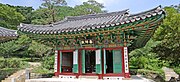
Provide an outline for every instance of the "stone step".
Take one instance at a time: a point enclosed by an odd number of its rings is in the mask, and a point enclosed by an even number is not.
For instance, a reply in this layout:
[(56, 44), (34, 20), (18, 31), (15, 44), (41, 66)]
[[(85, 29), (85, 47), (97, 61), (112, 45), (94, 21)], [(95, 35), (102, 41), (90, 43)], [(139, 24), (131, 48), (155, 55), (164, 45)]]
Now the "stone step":
[(103, 77), (104, 80), (121, 80), (125, 77)]
[(82, 75), (78, 77), (80, 78), (78, 79), (98, 79), (98, 76), (89, 76)]
[(59, 78), (66, 79), (76, 79), (76, 76), (66, 75), (59, 75)]

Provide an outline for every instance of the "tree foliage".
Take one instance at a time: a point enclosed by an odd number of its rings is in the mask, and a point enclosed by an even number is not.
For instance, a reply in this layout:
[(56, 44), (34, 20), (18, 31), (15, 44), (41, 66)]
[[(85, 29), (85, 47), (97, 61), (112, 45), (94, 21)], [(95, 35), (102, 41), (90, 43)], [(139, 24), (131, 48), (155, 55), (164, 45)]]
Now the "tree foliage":
[(156, 53), (151, 52), (152, 49), (153, 51), (153, 47), (154, 47), (159, 44), (160, 44), (160, 41), (153, 41), (152, 39), (150, 40), (149, 40), (147, 44), (142, 48), (133, 50), (129, 55), (130, 55), (130, 65), (134, 68), (143, 69), (156, 70), (160, 68), (164, 65), (166, 64), (164, 63), (160, 63), (163, 61), (159, 60), (159, 58)]
[[(32, 13), (32, 23), (35, 24), (49, 24), (53, 22), (52, 19), (52, 18), (48, 9), (46, 8), (41, 8), (39, 9), (38, 9)], [(74, 11), (72, 7), (66, 6), (56, 6), (55, 9), (57, 13), (56, 14), (56, 19), (55, 17), (56, 21), (61, 20), (63, 20), (65, 17), (70, 16), (74, 16)]]
[(103, 12), (102, 8), (104, 8), (103, 4), (99, 3), (94, 0), (90, 0), (86, 2), (82, 2), (84, 3), (82, 5), (78, 5), (74, 7), (74, 11), (76, 12), (75, 15), (85, 15), (89, 14), (102, 13)]
[(41, 57), (46, 57), (46, 56), (51, 54), (52, 52), (52, 48), (42, 44), (38, 43), (33, 40), (32, 40), (28, 37), (24, 35), (20, 36), (17, 40), (15, 40), (8, 42), (0, 44), (0, 57), (7, 57), (5, 58), (14, 57), (32, 57), (30, 58), (36, 57), (43, 58)]
[(104, 8), (105, 6), (101, 3), (96, 2), (98, 1), (92, 0), (88, 0), (89, 1), (83, 3), (85, 3), (92, 4), (90, 5), (101, 7), (99, 8)]
[(6, 68), (25, 68), (23, 67), (29, 65), (23, 61), (19, 58), (1, 58), (0, 56), (0, 67), (1, 69)]
[(28, 49), (29, 55), (38, 57), (42, 57), (46, 55), (45, 54), (49, 51), (51, 52), (51, 48), (45, 45), (38, 43), (33, 40), (29, 48)]
[(18, 56), (22, 57), (23, 55), (27, 55), (26, 52), (26, 51), (29, 47), (30, 42), (31, 44), (31, 39), (24, 35), (20, 36), (17, 40), (15, 40), (8, 42), (0, 44), (0, 56), (3, 57), (1, 56), (6, 57)]
[(16, 11), (17, 10), (13, 8), (3, 4), (0, 4), (0, 26), (8, 28), (11, 28), (16, 29), (17, 25), (19, 25), (25, 18), (22, 14)]
[(32, 23), (35, 24), (50, 24), (57, 21), (62, 20), (66, 17), (69, 16), (73, 16), (84, 15), (98, 13), (104, 12), (103, 9), (104, 8), (103, 4), (97, 2), (93, 0), (88, 0), (90, 1), (85, 2), (81, 5), (78, 5), (73, 8), (74, 7), (70, 7), (65, 5), (67, 3), (63, 0), (60, 1), (63, 1), (59, 4), (60, 3), (56, 3), (53, 1), (59, 1), (57, 0), (45, 0), (41, 7), (33, 12), (32, 15)]
[(16, 11), (22, 14), (25, 18), (26, 19), (21, 22), (25, 23), (30, 24), (32, 19), (31, 20), (32, 13), (34, 9), (32, 7), (20, 6), (14, 6), (6, 4), (8, 5), (8, 6), (13, 8), (17, 10)]
[(131, 67), (136, 68), (144, 69), (157, 70), (164, 66), (171, 67), (179, 68), (180, 64), (180, 46), (179, 48), (180, 42), (180, 15), (178, 7), (179, 9), (180, 7), (175, 6), (177, 7), (176, 8), (172, 7), (166, 7), (164, 8), (166, 12), (167, 16), (166, 17), (163, 21), (162, 25), (157, 29), (154, 35), (143, 48), (138, 49), (134, 50), (130, 53), (130, 63)]
[(180, 25), (180, 14), (178, 10), (179, 9), (177, 9), (173, 7), (165, 7), (165, 8), (167, 15), (163, 22), (163, 23), (157, 30), (154, 36), (154, 40), (159, 41), (161, 41), (161, 43), (154, 48), (153, 51), (158, 54), (161, 59), (164, 60), (168, 61), (173, 65), (175, 65), (180, 66), (180, 27), (179, 29)]
[(50, 70), (50, 69), (54, 69), (54, 64), (55, 56), (49, 56), (51, 57), (46, 57), (42, 62), (42, 66), (47, 69)]
[(75, 15), (74, 12), (75, 14), (74, 8), (67, 6), (56, 6), (55, 8), (57, 11), (57, 17), (58, 15), (57, 20), (63, 20), (65, 17), (70, 16), (74, 16)]
[(20, 47), (20, 45), (18, 45), (14, 42), (16, 41), (11, 41), (6, 43), (0, 44), (0, 56), (7, 57), (12, 56), (15, 51), (17, 51)]
[(63, 6), (67, 4), (65, 0), (43, 0), (44, 2), (43, 4), (42, 2), (42, 7), (47, 8), (48, 9), (47, 13), (48, 11), (51, 18), (52, 18), (52, 22), (56, 22), (57, 21), (56, 16), (57, 18), (57, 9), (56, 11), (55, 6), (61, 6), (62, 5)]
[(53, 22), (52, 20), (52, 16), (51, 18), (50, 13), (48, 9), (46, 8), (42, 8), (38, 9), (36, 11), (32, 12), (32, 23), (35, 24), (49, 24)]

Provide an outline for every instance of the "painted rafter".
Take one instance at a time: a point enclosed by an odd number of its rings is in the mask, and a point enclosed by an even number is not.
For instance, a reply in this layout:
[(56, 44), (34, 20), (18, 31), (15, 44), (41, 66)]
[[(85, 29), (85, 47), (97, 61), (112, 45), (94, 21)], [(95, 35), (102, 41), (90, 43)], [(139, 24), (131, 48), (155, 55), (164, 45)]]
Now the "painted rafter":
[[(69, 33), (58, 35), (59, 34), (55, 35), (45, 35), (33, 34), (29, 34), (27, 35), (33, 36), (37, 36), (38, 37), (39, 36), (43, 38), (47, 37), (50, 38), (55, 38), (50, 36), (58, 36), (64, 38), (65, 37), (66, 38), (71, 37), (69, 38), (76, 37), (83, 37), (89, 35), (96, 36), (100, 34), (105, 34), (109, 33), (107, 34), (112, 33), (117, 31), (118, 32), (122, 31), (121, 32), (126, 30), (133, 29), (134, 31), (137, 27), (141, 27), (145, 25), (146, 25), (152, 21), (146, 21), (147, 22), (143, 21), (139, 24), (135, 25), (131, 25), (117, 26), (113, 28), (115, 29), (111, 30), (102, 29), (102, 31), (98, 31), (99, 29), (96, 30), (92, 32), (88, 32), (84, 31), (76, 33), (70, 34), (72, 33), (68, 34)], [(153, 21), (155, 20), (151, 20)], [(134, 28), (135, 26), (136, 28)], [(44, 36), (46, 37), (43, 37)]]
[[(118, 22), (120, 23), (113, 23), (105, 25), (98, 24), (91, 27), (90, 27), (87, 25), (77, 28), (82, 28), (82, 30), (72, 31), (71, 30), (62, 32), (61, 33), (57, 32), (49, 32), (54, 30), (51, 30), (45, 33), (47, 33), (48, 34), (44, 34), (41, 32), (37, 32), (22, 31), (27, 29), (26, 28), (20, 29), (19, 33), (22, 34), (26, 34), (32, 38), (39, 40), (39, 42), (41, 42), (57, 48), (59, 47), (61, 48), (65, 47), (69, 47), (72, 48), (72, 46), (80, 47), (85, 46), (85, 45), (82, 45), (81, 41), (85, 40), (89, 37), (93, 40), (93, 44), (86, 44), (86, 45), (100, 47), (99, 46), (117, 45), (115, 46), (129, 46), (133, 45), (134, 46), (139, 47), (143, 46), (152, 35), (157, 26), (161, 23), (164, 16), (165, 15), (162, 10), (157, 8), (157, 11), (155, 10), (156, 13), (149, 15), (148, 12), (149, 12), (153, 13), (151, 11), (145, 12), (142, 13), (146, 13), (146, 17), (141, 17), (141, 13), (139, 14), (134, 15), (130, 15), (130, 17), (125, 22), (121, 21)], [(137, 15), (140, 17), (138, 19), (136, 16)], [(135, 17), (135, 19), (132, 18)], [(142, 46), (141, 44), (142, 42)]]

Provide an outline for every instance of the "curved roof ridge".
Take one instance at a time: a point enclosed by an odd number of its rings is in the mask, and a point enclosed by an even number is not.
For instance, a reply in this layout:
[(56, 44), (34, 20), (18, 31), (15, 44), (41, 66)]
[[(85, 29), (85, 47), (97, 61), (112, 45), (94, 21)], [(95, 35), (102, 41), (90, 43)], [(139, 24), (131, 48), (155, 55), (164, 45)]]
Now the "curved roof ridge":
[(156, 7), (155, 8), (144, 11), (138, 13), (132, 14), (130, 14), (130, 18), (132, 16), (135, 16), (143, 14), (148, 13), (152, 11), (158, 10), (162, 10), (161, 5), (160, 5)]
[(21, 24), (17, 27), (28, 26), (37, 26), (46, 27), (50, 27), (54, 24), (52, 24), (41, 25), (31, 24), (19, 23)]
[(83, 19), (94, 18), (102, 17), (109, 16), (113, 15), (111, 16), (116, 15), (129, 14), (128, 11), (129, 13), (129, 9), (125, 9), (125, 10), (113, 12), (105, 13), (91, 14), (87, 15), (73, 16), (68, 16), (64, 18), (64, 19), (51, 24), (42, 25), (28, 24), (21, 23), (20, 26), (27, 26), (31, 25), (36, 26), (46, 26), (44, 27), (48, 26), (53, 27), (53, 25), (57, 25), (68, 21), (74, 21)]
[(53, 25), (57, 25), (67, 21), (67, 19), (63, 19), (65, 20), (61, 20), (51, 24), (39, 25), (35, 24), (31, 24), (19, 23), (21, 24), (17, 27), (28, 26), (30, 25), (35, 26), (43, 26), (48, 27), (46, 26), (53, 27)]
[(54, 23), (51, 24), (53, 25), (57, 25), (67, 21), (67, 17), (66, 17), (62, 20), (58, 21)]

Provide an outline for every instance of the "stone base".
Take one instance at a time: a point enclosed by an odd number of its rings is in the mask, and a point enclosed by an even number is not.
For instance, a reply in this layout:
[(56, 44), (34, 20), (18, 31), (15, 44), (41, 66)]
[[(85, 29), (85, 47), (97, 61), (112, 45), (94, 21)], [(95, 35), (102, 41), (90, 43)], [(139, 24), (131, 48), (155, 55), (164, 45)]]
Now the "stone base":
[(122, 80), (123, 77), (103, 77), (103, 80)]
[(132, 80), (132, 78), (122, 78), (122, 80)]
[(85, 76), (81, 75), (80, 77), (79, 75), (79, 79), (98, 79), (98, 76)]
[(72, 76), (66, 75), (68, 76), (64, 75), (59, 75), (59, 78), (66, 79), (77, 79), (76, 76)]

